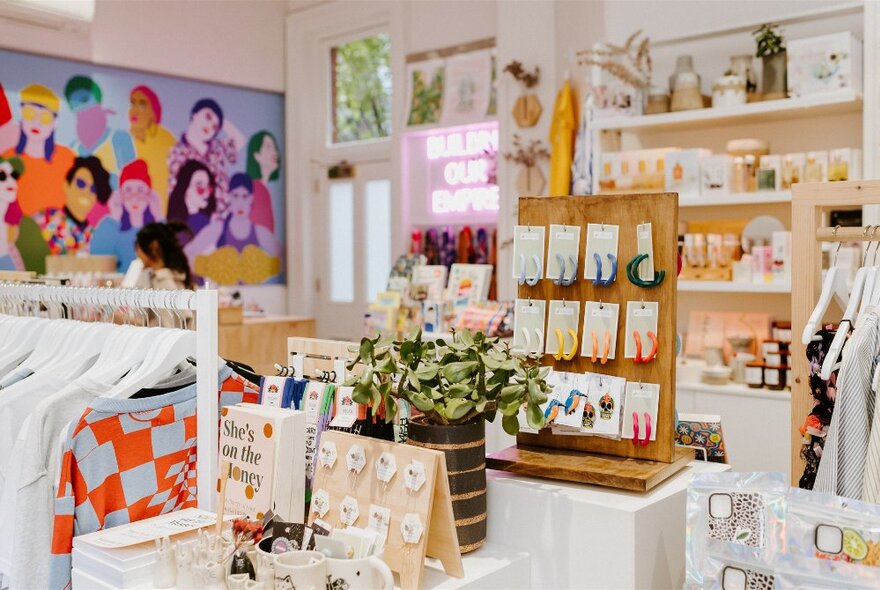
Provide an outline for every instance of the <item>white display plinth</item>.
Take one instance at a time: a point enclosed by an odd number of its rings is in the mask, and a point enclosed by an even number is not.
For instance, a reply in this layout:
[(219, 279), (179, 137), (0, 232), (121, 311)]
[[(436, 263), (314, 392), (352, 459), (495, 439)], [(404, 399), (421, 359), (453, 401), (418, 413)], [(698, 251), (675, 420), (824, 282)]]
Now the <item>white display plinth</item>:
[(530, 554), (532, 588), (563, 588), (600, 589), (626, 588), (677, 589), (682, 587), (685, 577), (686, 490), (695, 473), (728, 471), (729, 465), (695, 462), (645, 494), (611, 488), (524, 477), (500, 471), (488, 471), (488, 541), (502, 544)]
[[(423, 588), (441, 590), (517, 590), (530, 588), (530, 559), (528, 553), (508, 547), (488, 543), (478, 550), (463, 557), (465, 578), (455, 578), (446, 575), (439, 561), (434, 559), (426, 559)], [(103, 583), (75, 567), (72, 572), (72, 585), (75, 590), (88, 589), (113, 589), (114, 586)], [(155, 550), (153, 544), (143, 544), (122, 549), (126, 559), (135, 559), (142, 556), (155, 560)], [(151, 579), (142, 579), (124, 587), (134, 589), (145, 589), (154, 588)], [(395, 575), (398, 585), (400, 579)]]

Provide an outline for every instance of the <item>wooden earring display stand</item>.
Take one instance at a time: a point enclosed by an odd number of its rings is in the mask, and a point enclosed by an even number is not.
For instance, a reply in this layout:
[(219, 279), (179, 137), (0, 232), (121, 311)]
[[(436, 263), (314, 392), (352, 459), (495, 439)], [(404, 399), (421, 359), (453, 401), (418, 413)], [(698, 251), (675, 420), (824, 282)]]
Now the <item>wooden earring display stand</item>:
[[(453, 511), (445, 459), (443, 452), (363, 437), (341, 432), (328, 430), (322, 434), (321, 446), (333, 441), (337, 450), (337, 460), (331, 469), (317, 464), (313, 484), (313, 497), (318, 490), (326, 490), (330, 498), (329, 510), (322, 519), (335, 527), (340, 525), (339, 505), (346, 496), (357, 498), (360, 514), (354, 526), (364, 527), (370, 518), (368, 511), (371, 504), (383, 505), (391, 510), (390, 524), (382, 558), (392, 570), (400, 575), (402, 589), (421, 588), (424, 570), (424, 559), (426, 555), (440, 560), (447, 575), (462, 578), (464, 574)], [(406, 513), (417, 513), (425, 530), (416, 546), (405, 545), (400, 530), (401, 520)], [(405, 486), (405, 469), (413, 459), (424, 464), (426, 480), (419, 491), (413, 494)], [(386, 488), (376, 475), (376, 462), (384, 451), (394, 455), (397, 470)], [(355, 443), (363, 448), (366, 456), (366, 464), (356, 478), (347, 469), (346, 454)], [(310, 509), (308, 520), (310, 525), (316, 519), (317, 513)]]
[[(558, 370), (577, 373), (590, 372), (625, 377), (627, 381), (660, 384), (660, 393), (655, 440), (646, 445), (634, 445), (631, 439), (616, 440), (594, 436), (554, 435), (548, 427), (536, 434), (521, 432), (517, 437), (517, 444), (487, 458), (487, 467), (525, 475), (613, 487), (636, 491), (646, 491), (685, 467), (693, 458), (692, 450), (674, 448), (676, 365), (676, 320), (678, 197), (675, 193), (562, 197), (524, 197), (519, 200), (519, 224), (548, 227), (552, 224), (578, 225), (582, 227), (577, 280), (572, 286), (557, 286), (549, 279), (542, 279), (535, 287), (519, 286), (518, 295), (521, 299), (581, 301), (601, 301), (619, 304), (624, 311), (627, 301), (659, 301), (658, 335), (659, 342), (657, 358), (643, 365), (624, 357), (626, 318), (622, 311), (618, 327), (617, 354), (603, 366), (579, 354), (571, 361), (556, 361), (552, 355), (545, 355), (542, 362)], [(610, 286), (595, 286), (583, 276), (586, 265), (595, 263), (585, 259), (587, 222), (619, 225), (618, 276)], [(631, 283), (626, 276), (626, 264), (637, 255), (636, 225), (647, 222), (652, 224), (655, 271), (664, 270), (666, 275), (662, 283), (654, 288), (642, 288)], [(578, 330), (578, 343), (583, 338), (583, 317), (581, 313)], [(623, 421), (628, 418), (623, 407)], [(545, 258), (549, 241), (545, 245)]]

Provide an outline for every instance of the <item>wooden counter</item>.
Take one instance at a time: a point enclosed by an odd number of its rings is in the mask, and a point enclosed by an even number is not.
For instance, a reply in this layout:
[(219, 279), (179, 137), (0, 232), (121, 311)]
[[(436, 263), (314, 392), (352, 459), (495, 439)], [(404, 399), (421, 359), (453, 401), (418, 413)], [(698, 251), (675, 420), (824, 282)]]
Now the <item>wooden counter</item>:
[(314, 318), (299, 316), (268, 316), (256, 318), (245, 318), (242, 325), (219, 325), (219, 353), (224, 358), (241, 362), (251, 366), (259, 373), (265, 375), (275, 375), (274, 363), (285, 364), (287, 359), (287, 340), (289, 336), (315, 337), (316, 323)]

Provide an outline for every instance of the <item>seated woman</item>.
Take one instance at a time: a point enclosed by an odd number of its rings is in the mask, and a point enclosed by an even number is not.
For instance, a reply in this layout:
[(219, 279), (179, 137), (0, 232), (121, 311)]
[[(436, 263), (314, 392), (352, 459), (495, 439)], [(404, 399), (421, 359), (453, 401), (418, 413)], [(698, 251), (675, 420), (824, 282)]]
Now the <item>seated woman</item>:
[[(142, 227), (137, 233), (134, 248), (138, 258), (145, 267), (138, 282), (140, 287), (145, 288), (170, 290), (187, 289), (194, 289), (195, 287), (189, 264), (178, 237), (189, 232), (188, 228), (178, 222), (150, 223)], [(175, 325), (175, 315), (187, 321), (193, 317), (187, 310), (181, 314), (175, 314), (167, 310), (157, 310), (149, 312), (157, 317), (151, 317), (150, 324), (164, 326)]]

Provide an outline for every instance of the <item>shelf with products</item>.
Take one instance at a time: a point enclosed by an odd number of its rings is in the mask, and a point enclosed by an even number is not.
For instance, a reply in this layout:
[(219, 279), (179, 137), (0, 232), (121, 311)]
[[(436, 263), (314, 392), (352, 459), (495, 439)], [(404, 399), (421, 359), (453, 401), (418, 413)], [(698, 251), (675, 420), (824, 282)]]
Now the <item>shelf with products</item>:
[(781, 191), (762, 191), (746, 193), (726, 193), (714, 195), (679, 195), (679, 207), (695, 208), (702, 207), (728, 206), (762, 204), (791, 203), (791, 190), (785, 190)]
[(595, 120), (592, 125), (595, 130), (622, 130), (639, 131), (689, 129), (735, 124), (773, 122), (790, 119), (813, 118), (836, 114), (861, 113), (863, 103), (862, 94), (853, 90), (841, 90), (841, 91), (810, 96), (755, 102), (729, 107), (714, 107), (648, 115), (615, 117)]
[(687, 280), (680, 280), (678, 283), (678, 292), (687, 292), (724, 293), (783, 294), (791, 295), (791, 283), (749, 283), (729, 281)]

